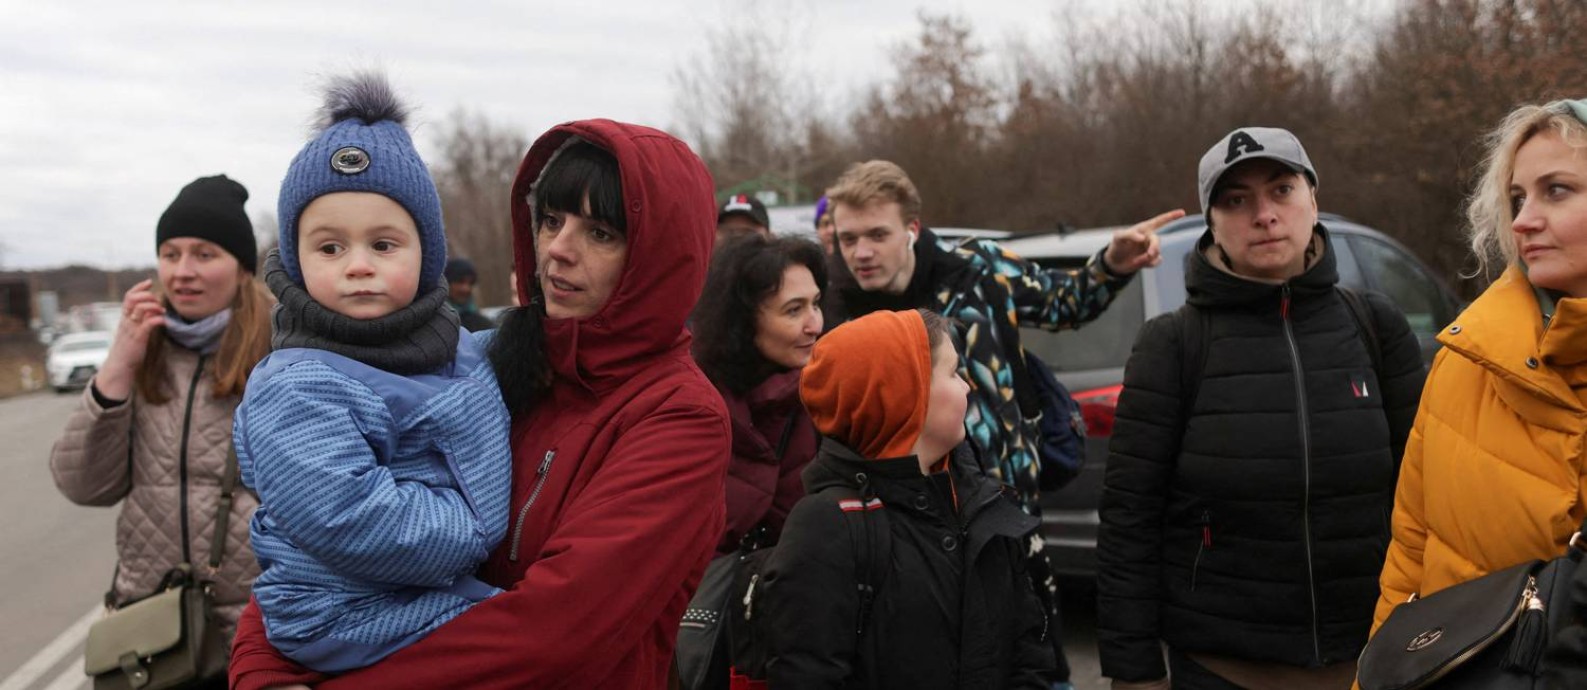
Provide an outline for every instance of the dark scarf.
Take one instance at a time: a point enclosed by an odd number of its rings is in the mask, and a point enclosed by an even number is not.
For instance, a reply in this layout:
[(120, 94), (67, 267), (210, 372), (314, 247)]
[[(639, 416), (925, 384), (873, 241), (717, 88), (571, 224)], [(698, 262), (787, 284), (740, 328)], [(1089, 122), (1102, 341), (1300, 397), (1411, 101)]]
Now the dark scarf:
[(393, 373), (407, 375), (433, 371), (456, 357), (460, 326), (458, 312), (446, 307), (447, 288), (443, 284), (417, 297), (410, 305), (385, 316), (373, 319), (354, 319), (327, 309), (316, 301), (285, 272), (279, 257), (279, 250), (273, 248), (264, 260), (264, 280), (279, 301), (272, 313), (274, 332), (271, 343), (273, 350), (298, 347), (326, 350)]

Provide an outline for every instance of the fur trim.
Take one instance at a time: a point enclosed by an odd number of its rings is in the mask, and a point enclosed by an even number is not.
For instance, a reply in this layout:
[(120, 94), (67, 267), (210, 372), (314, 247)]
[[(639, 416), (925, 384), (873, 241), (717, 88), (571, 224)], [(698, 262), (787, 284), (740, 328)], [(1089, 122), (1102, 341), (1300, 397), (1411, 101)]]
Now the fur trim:
[(319, 130), (324, 130), (341, 121), (357, 117), (367, 125), (389, 120), (404, 126), (410, 110), (396, 95), (384, 73), (372, 70), (363, 70), (330, 78), (325, 84), (323, 90), (324, 101), (319, 110), (316, 125)]

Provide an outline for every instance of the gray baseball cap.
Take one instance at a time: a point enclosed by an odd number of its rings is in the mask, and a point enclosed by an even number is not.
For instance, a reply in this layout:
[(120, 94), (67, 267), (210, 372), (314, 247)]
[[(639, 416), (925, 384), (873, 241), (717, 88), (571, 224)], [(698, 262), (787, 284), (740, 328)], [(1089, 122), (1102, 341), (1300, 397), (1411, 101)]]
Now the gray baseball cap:
[(1210, 208), (1213, 193), (1219, 180), (1228, 170), (1244, 161), (1254, 159), (1271, 159), (1282, 163), (1300, 173), (1304, 173), (1314, 188), (1318, 183), (1318, 176), (1306, 152), (1297, 137), (1287, 130), (1278, 128), (1248, 127), (1232, 131), (1206, 152), (1201, 159), (1198, 168), (1198, 181), (1199, 197), (1204, 215)]

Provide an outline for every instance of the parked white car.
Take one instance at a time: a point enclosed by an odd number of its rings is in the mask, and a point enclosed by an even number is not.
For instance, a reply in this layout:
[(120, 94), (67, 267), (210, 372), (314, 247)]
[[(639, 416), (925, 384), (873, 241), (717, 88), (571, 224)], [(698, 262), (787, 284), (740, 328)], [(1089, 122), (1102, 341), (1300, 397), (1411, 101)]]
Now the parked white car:
[(46, 367), (50, 385), (58, 392), (85, 386), (103, 364), (108, 355), (113, 335), (108, 330), (66, 334), (59, 337), (49, 347), (46, 359)]

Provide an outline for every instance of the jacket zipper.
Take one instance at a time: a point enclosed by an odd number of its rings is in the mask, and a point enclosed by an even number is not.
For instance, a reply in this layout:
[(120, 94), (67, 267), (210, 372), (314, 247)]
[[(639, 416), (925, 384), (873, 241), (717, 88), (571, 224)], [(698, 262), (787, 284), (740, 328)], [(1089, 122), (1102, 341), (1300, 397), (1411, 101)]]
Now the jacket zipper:
[(1193, 593), (1196, 589), (1200, 561), (1204, 552), (1212, 548), (1212, 540), (1210, 510), (1204, 509), (1200, 515), (1201, 533), (1201, 542), (1194, 559), (1190, 581), (1190, 589)]
[(1281, 320), (1291, 355), (1296, 382), (1298, 424), (1302, 442), (1304, 481), (1303, 510), (1303, 537), (1307, 564), (1308, 590), (1310, 599), (1312, 632), (1315, 658), (1321, 663), (1320, 639), (1314, 563), (1310, 531), (1310, 478), (1311, 451), (1309, 432), (1309, 418), (1303, 368), (1292, 326), (1290, 315), (1291, 301), (1291, 288), (1286, 282), (1281, 289)]
[(521, 534), (528, 513), (540, 494), (548, 477), (551, 466), (555, 456), (555, 450), (548, 450), (537, 470), (537, 478), (536, 483), (524, 505), (520, 510), (515, 523), (509, 557), (509, 561), (515, 562), (519, 560)]
[(206, 355), (200, 355), (189, 387), (184, 418), (179, 455), (179, 507), (181, 515), (181, 532), (183, 563), (191, 564), (189, 524), (188, 467), (189, 436), (196, 389), (202, 375)]

